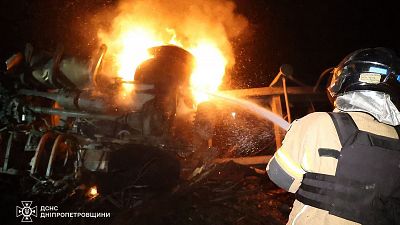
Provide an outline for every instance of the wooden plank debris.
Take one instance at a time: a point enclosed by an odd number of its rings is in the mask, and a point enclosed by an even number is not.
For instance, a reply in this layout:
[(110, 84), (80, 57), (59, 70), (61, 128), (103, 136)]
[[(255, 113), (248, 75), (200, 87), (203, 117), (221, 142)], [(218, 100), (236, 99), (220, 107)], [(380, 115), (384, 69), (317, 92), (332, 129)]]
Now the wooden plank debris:
[(218, 158), (213, 161), (216, 163), (220, 163), (218, 164), (225, 163), (231, 161), (232, 161), (238, 164), (245, 165), (266, 165), (271, 158), (273, 156), (269, 155), (266, 155), (262, 156), (251, 156), (247, 157), (229, 158)]

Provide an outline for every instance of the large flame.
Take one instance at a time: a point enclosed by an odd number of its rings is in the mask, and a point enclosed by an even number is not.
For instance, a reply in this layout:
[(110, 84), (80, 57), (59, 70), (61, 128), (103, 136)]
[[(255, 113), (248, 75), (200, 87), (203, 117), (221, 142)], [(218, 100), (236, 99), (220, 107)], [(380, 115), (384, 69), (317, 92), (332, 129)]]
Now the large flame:
[[(142, 62), (152, 57), (146, 49), (156, 46), (170, 44), (181, 47), (193, 54), (195, 58), (195, 65), (190, 80), (194, 100), (199, 103), (208, 99), (207, 93), (212, 93), (217, 91), (222, 82), (227, 67), (234, 65), (234, 60), (232, 48), (227, 37), (237, 35), (239, 28), (229, 34), (227, 27), (233, 22), (227, 22), (221, 19), (214, 18), (228, 18), (235, 21), (237, 27), (242, 27), (233, 14), (234, 6), (230, 1), (215, 2), (210, 4), (206, 1), (197, 0), (190, 3), (185, 0), (179, 0), (173, 3), (159, 0), (148, 0), (146, 1), (125, 1), (120, 4), (119, 15), (113, 19), (111, 30), (98, 32), (100, 40), (108, 46), (108, 53), (112, 59), (112, 64), (111, 74), (117, 74), (124, 81), (133, 81), (136, 68)], [(133, 90), (126, 84), (124, 97), (128, 91)], [(176, 12), (179, 7), (184, 13)]]
[(194, 97), (197, 103), (199, 103), (208, 100), (209, 96), (208, 97), (209, 93), (213, 93), (217, 91), (222, 82), (225, 72), (225, 68), (227, 64), (227, 60), (221, 51), (221, 50), (216, 47), (214, 42), (210, 41), (208, 42), (206, 41), (193, 48), (188, 50), (195, 56), (195, 67), (191, 77), (190, 83)]
[(151, 33), (151, 30), (143, 27), (133, 27), (129, 28), (118, 37), (116, 39), (117, 44), (121, 46), (119, 52), (113, 53), (116, 54), (116, 64), (118, 68), (117, 74), (125, 81), (132, 81), (135, 71), (139, 64), (145, 60), (150, 58), (152, 56), (147, 52), (147, 48), (158, 45), (163, 44), (163, 42), (155, 38), (154, 34)]
[[(166, 28), (166, 32), (171, 33), (171, 38), (166, 41), (159, 38), (152, 32), (151, 28), (147, 28), (132, 24), (131, 27), (124, 28), (125, 32), (120, 33), (120, 36), (115, 38), (112, 44), (119, 46), (119, 51), (113, 53), (115, 66), (117, 67), (117, 74), (124, 81), (133, 81), (133, 76), (137, 67), (144, 61), (152, 57), (147, 50), (152, 47), (160, 45), (173, 44), (181, 47), (192, 53), (195, 58), (195, 66), (190, 81), (193, 96), (196, 102), (199, 103), (208, 99), (208, 94), (217, 91), (222, 82), (227, 64), (227, 60), (222, 52), (212, 40), (200, 40), (193, 46), (183, 46), (176, 38), (176, 34), (172, 28)], [(124, 95), (131, 90), (129, 85), (125, 85)]]

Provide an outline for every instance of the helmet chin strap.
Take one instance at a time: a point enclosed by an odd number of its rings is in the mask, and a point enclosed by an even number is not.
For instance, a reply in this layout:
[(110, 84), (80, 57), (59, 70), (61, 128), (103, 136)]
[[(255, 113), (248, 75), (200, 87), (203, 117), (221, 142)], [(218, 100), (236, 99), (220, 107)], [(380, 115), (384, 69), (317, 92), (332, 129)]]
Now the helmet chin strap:
[(389, 95), (385, 93), (375, 91), (365, 90), (363, 91), (355, 91), (347, 92), (343, 94), (338, 96), (335, 102), (335, 105), (338, 110), (349, 112), (354, 111), (358, 111), (365, 112), (371, 115), (380, 122), (393, 126), (397, 126), (400, 125), (400, 113), (399, 111), (390, 99)]

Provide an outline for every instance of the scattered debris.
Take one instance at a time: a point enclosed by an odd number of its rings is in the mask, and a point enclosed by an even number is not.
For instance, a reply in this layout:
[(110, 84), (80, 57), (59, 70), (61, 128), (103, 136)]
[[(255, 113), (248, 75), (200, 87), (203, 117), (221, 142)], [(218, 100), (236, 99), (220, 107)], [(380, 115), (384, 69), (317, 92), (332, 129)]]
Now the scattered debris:
[(257, 173), (251, 168), (231, 162), (226, 163), (215, 165), (188, 181), (180, 185), (173, 193), (165, 195), (160, 198), (154, 199), (144, 204), (139, 208), (125, 210), (115, 217), (113, 224), (133, 224), (137, 225), (146, 224), (159, 225), (164, 224), (178, 225), (191, 224), (197, 225), (241, 224), (251, 225), (254, 224), (277, 225), (286, 224), (294, 197), (276, 186), (270, 181), (266, 175), (261, 175)]

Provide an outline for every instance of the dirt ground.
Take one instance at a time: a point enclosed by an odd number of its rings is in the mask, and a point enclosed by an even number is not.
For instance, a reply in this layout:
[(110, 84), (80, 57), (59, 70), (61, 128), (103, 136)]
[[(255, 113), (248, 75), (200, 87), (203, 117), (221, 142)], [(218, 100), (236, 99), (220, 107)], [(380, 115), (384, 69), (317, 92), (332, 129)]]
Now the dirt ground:
[(139, 207), (126, 210), (117, 215), (112, 224), (133, 224), (137, 225), (146, 224), (159, 225), (163, 224), (180, 225), (220, 225), (224, 224), (251, 225), (280, 225), (286, 223), (294, 197), (276, 186), (269, 180), (267, 175), (257, 173), (254, 169), (231, 162), (216, 165), (189, 181), (178, 186), (172, 193), (156, 199), (151, 200)]

